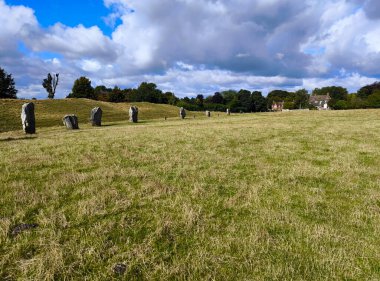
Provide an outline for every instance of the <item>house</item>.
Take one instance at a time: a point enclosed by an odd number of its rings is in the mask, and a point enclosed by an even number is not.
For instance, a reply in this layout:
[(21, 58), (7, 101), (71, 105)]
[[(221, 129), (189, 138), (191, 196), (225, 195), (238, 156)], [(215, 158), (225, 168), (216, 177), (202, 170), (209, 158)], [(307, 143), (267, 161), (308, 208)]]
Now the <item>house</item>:
[(311, 95), (309, 99), (310, 106), (311, 105), (315, 107), (319, 110), (329, 110), (328, 102), (332, 99), (331, 98), (329, 94), (328, 92), (327, 95)]
[(273, 101), (272, 106), (272, 111), (282, 111), (284, 107), (284, 101), (278, 102)]

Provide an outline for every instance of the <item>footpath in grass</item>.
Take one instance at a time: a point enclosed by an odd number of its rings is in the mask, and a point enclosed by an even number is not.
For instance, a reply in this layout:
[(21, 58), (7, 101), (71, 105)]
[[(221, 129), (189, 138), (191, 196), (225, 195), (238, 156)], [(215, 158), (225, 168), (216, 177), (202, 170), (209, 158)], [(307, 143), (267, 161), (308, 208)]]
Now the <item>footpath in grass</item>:
[(18, 132), (0, 134), (0, 193), (0, 280), (7, 280), (245, 280), (380, 280), (380, 110), (359, 111), (269, 113), (214, 117), (209, 119), (170, 120), (132, 124), (123, 123), (99, 128), (84, 127), (78, 131), (67, 131), (61, 128), (39, 129), (37, 136), (25, 138)]

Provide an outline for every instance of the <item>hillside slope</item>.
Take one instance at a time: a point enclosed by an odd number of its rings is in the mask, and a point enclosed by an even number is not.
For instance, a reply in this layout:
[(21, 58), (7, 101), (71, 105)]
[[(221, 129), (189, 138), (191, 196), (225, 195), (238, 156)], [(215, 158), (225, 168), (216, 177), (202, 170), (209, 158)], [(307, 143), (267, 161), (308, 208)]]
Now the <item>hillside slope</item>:
[[(131, 104), (127, 103), (111, 103), (86, 99), (63, 99), (59, 100), (36, 100), (32, 101), (35, 105), (36, 123), (37, 127), (45, 127), (58, 126), (62, 125), (62, 117), (67, 114), (74, 114), (78, 116), (80, 124), (88, 123), (91, 109), (98, 106), (102, 107), (103, 113), (103, 123), (120, 121), (124, 121), (128, 119), (128, 111)], [(0, 100), (0, 132), (2, 132), (22, 129), (20, 117), (22, 104), (29, 101), (23, 100), (6, 100)], [(178, 116), (179, 112), (178, 108), (174, 106), (162, 104), (140, 103), (133, 103), (133, 105), (137, 105), (139, 109), (139, 120), (147, 120), (164, 118), (166, 116), (169, 118)]]

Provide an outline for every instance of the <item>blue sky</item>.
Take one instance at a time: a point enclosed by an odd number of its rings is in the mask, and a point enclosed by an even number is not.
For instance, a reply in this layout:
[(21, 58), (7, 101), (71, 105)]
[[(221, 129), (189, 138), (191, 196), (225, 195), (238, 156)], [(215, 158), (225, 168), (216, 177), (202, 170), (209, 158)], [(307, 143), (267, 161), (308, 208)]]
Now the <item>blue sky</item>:
[(168, 0), (40, 1), (34, 0), (0, 0), (0, 66), (14, 76), (19, 97), (30, 98), (45, 98), (46, 94), (40, 83), (48, 72), (60, 73), (61, 80), (57, 90), (57, 97), (62, 98), (69, 94), (74, 80), (83, 75), (91, 79), (93, 86), (102, 85), (109, 87), (135, 87), (144, 81), (154, 82), (165, 91), (172, 91), (178, 96), (209, 95), (216, 91), (235, 89), (259, 90), (265, 94), (274, 89), (294, 90), (304, 88), (310, 91), (317, 87), (336, 85), (346, 87), (352, 92), (365, 85), (380, 80), (380, 1), (373, 0)]
[(103, 1), (89, 0), (68, 1), (58, 0), (51, 1), (31, 0), (10, 0), (5, 2), (9, 5), (23, 5), (32, 8), (41, 26), (46, 28), (60, 22), (68, 26), (73, 27), (82, 24), (87, 27), (95, 25), (99, 26), (106, 35), (110, 36), (113, 30), (112, 26), (107, 25), (103, 19), (109, 15), (110, 11), (104, 4)]

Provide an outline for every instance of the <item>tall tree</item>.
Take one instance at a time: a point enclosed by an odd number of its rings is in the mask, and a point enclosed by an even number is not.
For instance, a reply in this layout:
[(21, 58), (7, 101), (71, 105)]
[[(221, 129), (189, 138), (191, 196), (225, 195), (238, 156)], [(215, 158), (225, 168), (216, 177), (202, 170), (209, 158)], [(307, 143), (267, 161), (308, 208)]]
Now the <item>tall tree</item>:
[(222, 95), (218, 92), (216, 92), (211, 98), (211, 102), (217, 104), (222, 104), (224, 103), (224, 99)]
[(234, 99), (235, 98), (237, 97), (237, 92), (234, 90), (226, 90), (228, 91), (224, 91), (221, 93), (223, 97), (225, 104), (227, 104), (227, 105), (231, 103)]
[(15, 87), (15, 83), (13, 79), (11, 74), (7, 74), (4, 69), (0, 68), (0, 98), (7, 99), (17, 99), (17, 91)]
[(249, 112), (253, 111), (253, 103), (250, 91), (243, 89), (241, 89), (238, 93), (238, 98), (240, 102), (241, 107), (240, 110), (244, 112)]
[(297, 109), (307, 108), (309, 103), (309, 95), (307, 90), (305, 89), (299, 89), (301, 90), (297, 90), (294, 94), (294, 108)]
[(83, 98), (94, 99), (95, 97), (94, 90), (92, 86), (91, 85), (91, 80), (90, 80), (86, 77), (83, 77), (83, 76), (75, 80), (74, 84), (72, 88), (72, 92), (66, 97), (69, 98)]
[(204, 96), (202, 94), (198, 94), (195, 99), (195, 102), (196, 104), (200, 109), (203, 108), (204, 104)]
[(253, 107), (253, 111), (256, 112), (263, 112), (267, 111), (267, 103), (266, 98), (261, 95), (263, 94), (259, 91), (253, 91), (251, 96), (252, 96)]
[(43, 80), (42, 86), (45, 88), (48, 93), (48, 97), (49, 99), (53, 99), (55, 95), (57, 84), (58, 86), (59, 77), (59, 73), (57, 73), (54, 75), (53, 76), (49, 73), (48, 72), (47, 78)]
[(380, 82), (375, 82), (375, 83), (368, 85), (365, 86), (360, 89), (357, 94), (359, 98), (365, 99), (367, 98), (375, 92), (373, 91), (380, 90)]

